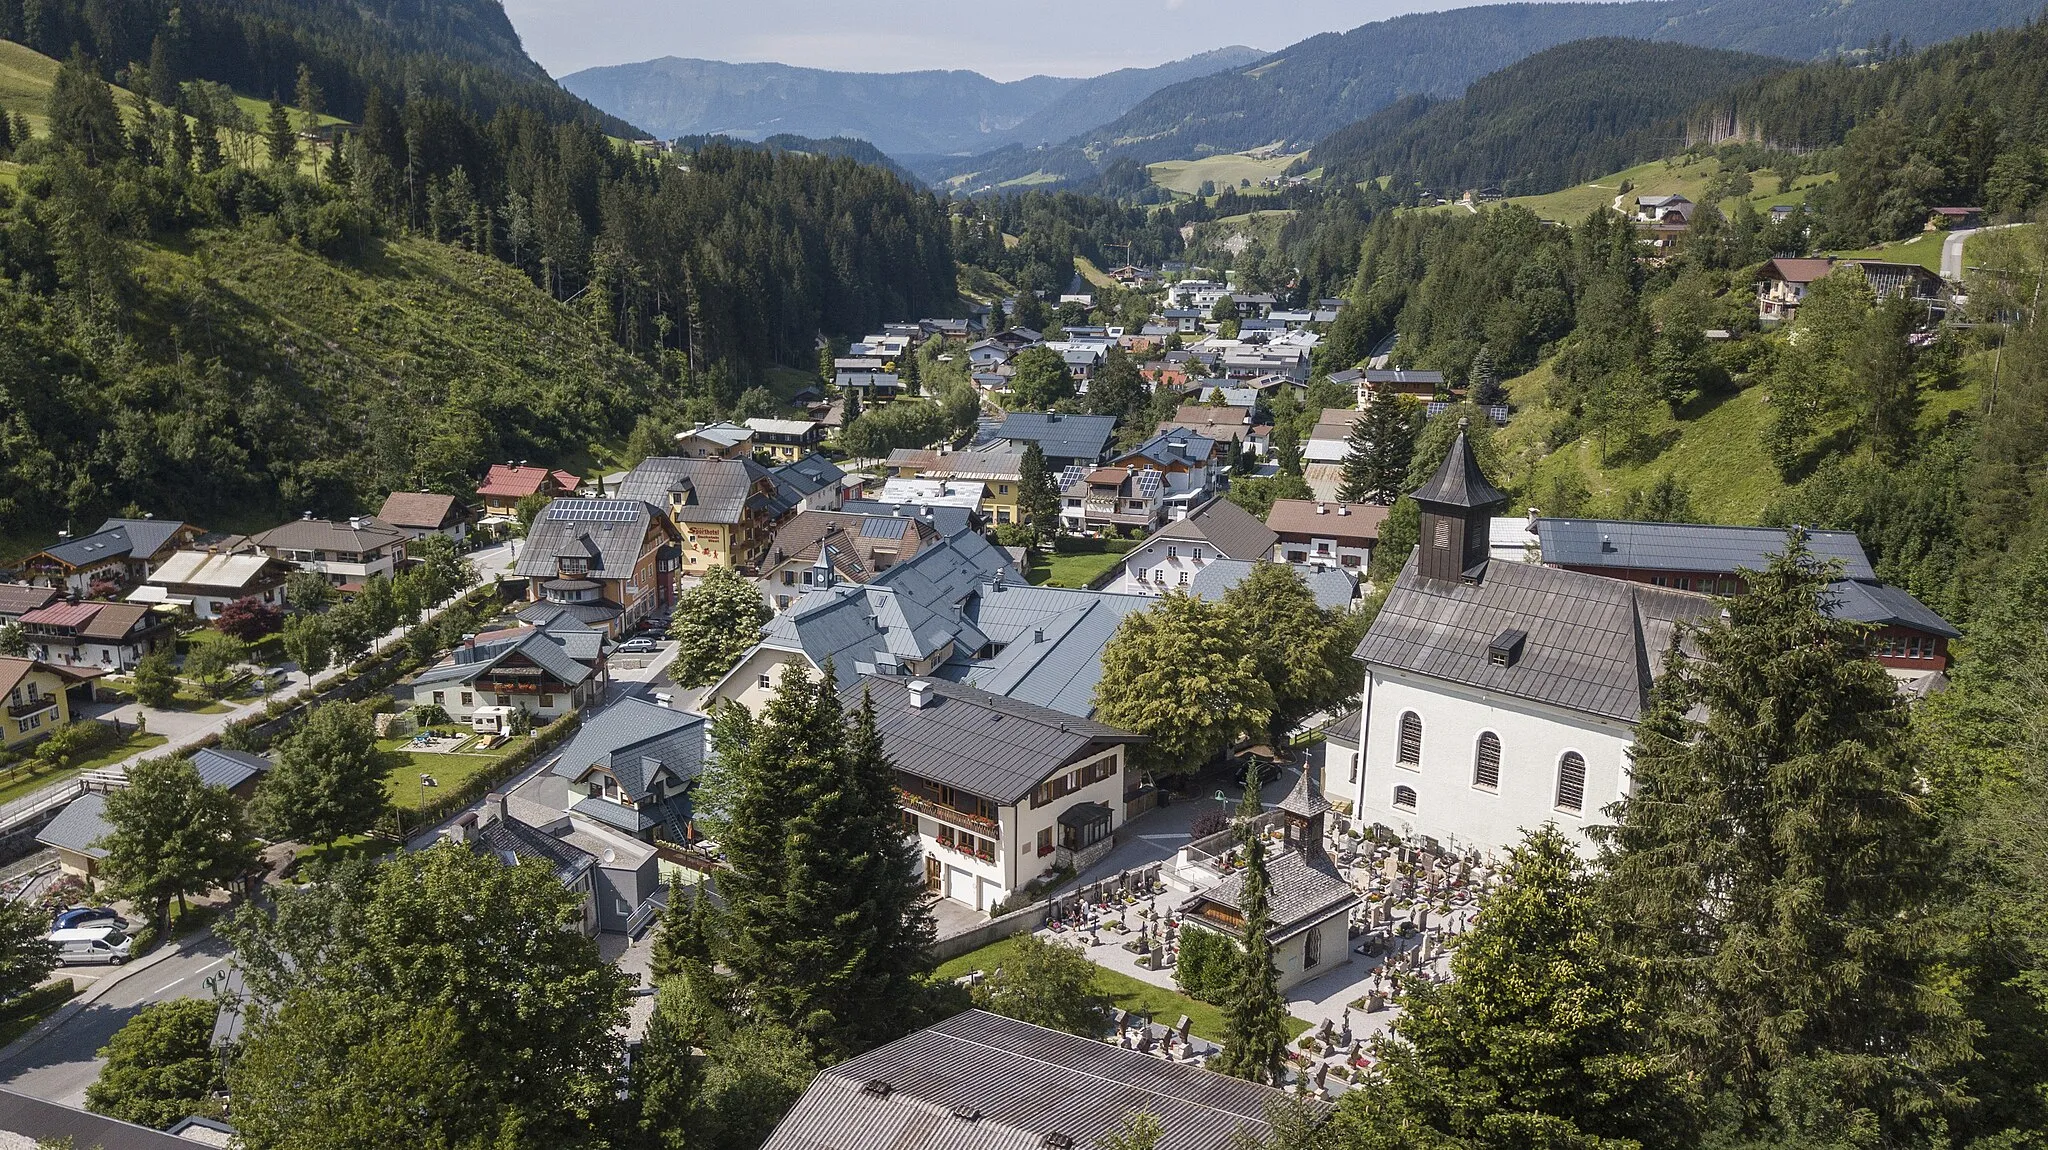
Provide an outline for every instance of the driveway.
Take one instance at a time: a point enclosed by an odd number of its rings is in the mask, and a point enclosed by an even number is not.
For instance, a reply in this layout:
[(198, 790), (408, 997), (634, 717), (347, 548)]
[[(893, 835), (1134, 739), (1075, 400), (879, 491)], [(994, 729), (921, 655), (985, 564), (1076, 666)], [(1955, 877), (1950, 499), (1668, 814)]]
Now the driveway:
[(1950, 282), (1961, 282), (1966, 269), (1964, 265), (1965, 249), (1968, 238), (1980, 232), (2000, 230), (2014, 225), (2007, 224), (1951, 231), (1943, 241), (1939, 273)]

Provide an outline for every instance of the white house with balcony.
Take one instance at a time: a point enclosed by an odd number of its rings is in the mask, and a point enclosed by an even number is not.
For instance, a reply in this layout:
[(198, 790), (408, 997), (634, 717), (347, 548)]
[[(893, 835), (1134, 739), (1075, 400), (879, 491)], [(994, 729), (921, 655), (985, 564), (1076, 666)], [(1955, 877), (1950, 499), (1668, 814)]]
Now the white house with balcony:
[(1083, 870), (1109, 852), (1126, 815), (1126, 750), (1142, 738), (1107, 725), (950, 682), (869, 675), (844, 702), (858, 708), (863, 693), (874, 701), (878, 731), (897, 774), (904, 827), (916, 835), (923, 851), (926, 885), (937, 896), (986, 913), (1035, 879), (1064, 865)]
[(356, 517), (346, 521), (315, 520), (309, 516), (251, 536), (251, 542), (264, 554), (320, 575), (334, 585), (347, 588), (359, 587), (373, 577), (391, 578), (406, 557), (407, 534), (372, 517)]
[(1259, 561), (1271, 558), (1277, 535), (1254, 516), (1229, 500), (1213, 500), (1189, 517), (1170, 523), (1127, 554), (1112, 588), (1126, 594), (1161, 596), (1176, 590), (1192, 591), (1192, 584), (1209, 565), (1219, 560)]

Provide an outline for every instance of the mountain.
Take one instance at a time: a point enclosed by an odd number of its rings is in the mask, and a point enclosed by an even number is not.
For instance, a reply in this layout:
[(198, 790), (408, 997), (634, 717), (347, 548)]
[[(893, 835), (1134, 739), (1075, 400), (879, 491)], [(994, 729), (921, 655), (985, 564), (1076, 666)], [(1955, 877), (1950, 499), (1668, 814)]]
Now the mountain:
[(1926, 44), (1992, 27), (2020, 25), (2040, 13), (2041, 0), (1990, 0), (1945, 4), (1912, 0), (1637, 0), (1626, 3), (1560, 3), (1494, 5), (1404, 16), (1306, 40), (1238, 70), (1160, 89), (1122, 116), (1073, 140), (1096, 158), (1121, 154), (1145, 162), (1248, 149), (1278, 142), (1306, 146), (1407, 96), (1456, 97), (1471, 82), (1545, 48), (1573, 40), (1618, 36), (1760, 52), (1808, 61), (1900, 39)]
[(1425, 96), (1410, 96), (1318, 142), (1309, 161), (1330, 176), (1358, 181), (1388, 174), (1399, 189), (1415, 185), (1443, 192), (1498, 185), (1507, 195), (1541, 194), (1669, 153), (1679, 143), (1684, 115), (1740, 82), (1789, 69), (1786, 61), (1768, 56), (1655, 41), (1601, 38), (1577, 41), (1546, 50), (1474, 82), (1461, 98), (1445, 102)]
[(64, 58), (77, 45), (109, 73), (136, 61), (161, 74), (150, 85), (161, 99), (172, 82), (207, 79), (259, 98), (275, 94), (291, 99), (303, 65), (325, 94), (325, 110), (350, 121), (359, 119), (372, 88), (394, 99), (403, 94), (442, 98), (486, 118), (505, 105), (528, 108), (550, 121), (592, 123), (612, 135), (638, 135), (627, 122), (605, 114), (560, 88), (525, 51), (499, 0), (255, 0), (35, 0), (0, 0), (0, 39), (14, 40), (51, 57)]
[(757, 139), (776, 134), (867, 139), (889, 155), (945, 154), (1061, 140), (1100, 125), (1161, 88), (1246, 64), (1263, 54), (1235, 46), (1152, 68), (1124, 69), (1087, 80), (1036, 76), (1003, 84), (971, 71), (888, 73), (835, 72), (769, 63), (741, 64), (670, 57), (638, 63), (587, 69), (562, 78), (564, 88), (664, 138), (712, 134)]
[(788, 134), (778, 134), (757, 142), (721, 135), (679, 136), (674, 142), (679, 150), (692, 153), (713, 145), (724, 145), (735, 149), (850, 159), (857, 163), (883, 168), (910, 182), (918, 182), (918, 177), (867, 141), (848, 137), (818, 139)]

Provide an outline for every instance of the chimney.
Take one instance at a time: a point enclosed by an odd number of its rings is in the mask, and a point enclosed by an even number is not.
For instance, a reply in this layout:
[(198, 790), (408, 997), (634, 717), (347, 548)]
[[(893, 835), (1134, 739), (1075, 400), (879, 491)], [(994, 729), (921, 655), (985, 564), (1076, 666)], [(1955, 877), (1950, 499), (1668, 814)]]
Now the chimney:
[(1045, 633), (1043, 627), (1034, 628), (1034, 643), (1043, 643), (1045, 640)]
[(1318, 515), (1322, 515), (1327, 514), (1327, 509), (1326, 505), (1319, 501), (1316, 505), (1315, 512)]
[(313, 512), (309, 509), (302, 512), (302, 521), (307, 521), (309, 522), (313, 520)]
[(910, 704), (914, 709), (923, 709), (936, 701), (929, 682), (919, 679), (908, 684)]
[(509, 822), (508, 803), (507, 794), (503, 792), (493, 792), (486, 795), (483, 810), (497, 821), (502, 822)]
[(1341, 516), (1348, 516), (1350, 512), (1348, 505), (1340, 502), (1337, 509), (1337, 514)]
[(1529, 531), (1534, 531), (1541, 517), (1540, 509), (1534, 506), (1527, 507), (1527, 526)]
[(479, 814), (472, 812), (463, 815), (443, 832), (445, 840), (460, 845), (468, 843), (477, 829)]

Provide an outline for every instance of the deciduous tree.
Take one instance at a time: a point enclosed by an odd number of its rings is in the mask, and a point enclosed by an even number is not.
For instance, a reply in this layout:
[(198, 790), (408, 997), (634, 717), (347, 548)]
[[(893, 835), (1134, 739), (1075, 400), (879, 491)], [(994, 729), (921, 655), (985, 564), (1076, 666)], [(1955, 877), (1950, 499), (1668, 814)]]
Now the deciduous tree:
[(256, 807), (257, 821), (275, 838), (323, 845), (373, 828), (388, 808), (383, 757), (376, 748), (374, 723), (362, 705), (334, 701), (313, 710), (302, 727), (279, 744), (274, 768), (261, 782)]
[(221, 1085), (221, 1060), (212, 1048), (212, 1034), (219, 1005), (211, 999), (182, 998), (148, 1004), (124, 1025), (97, 1054), (104, 1062), (96, 1079), (86, 1090), (87, 1110), (152, 1128), (165, 1129), (187, 1117), (219, 1115), (221, 1108), (212, 1095)]
[(106, 795), (104, 817), (111, 830), (97, 845), (108, 852), (102, 864), (112, 895), (133, 900), (149, 909), (151, 919), (167, 932), (170, 903), (175, 900), (182, 909), (188, 895), (201, 894), (245, 875), (256, 863), (257, 845), (246, 824), (240, 802), (223, 788), (204, 784), (188, 759), (145, 760), (127, 769), (128, 785)]
[(1264, 679), (1249, 636), (1235, 614), (1223, 606), (1175, 591), (1150, 608), (1126, 615), (1102, 654), (1102, 675), (1095, 689), (1096, 714), (1103, 722), (1149, 737), (1133, 757), (1156, 776), (1195, 772), (1230, 746), (1241, 734), (1264, 731), (1274, 710), (1273, 687)]
[(244, 643), (254, 643), (282, 629), (284, 617), (283, 610), (252, 595), (234, 600), (222, 606), (215, 619), (216, 629)]
[(1061, 355), (1048, 347), (1037, 345), (1024, 350), (1013, 360), (1010, 405), (1014, 410), (1049, 410), (1056, 404), (1075, 395), (1074, 382)]
[(54, 964), (56, 950), (47, 940), (50, 921), (46, 911), (32, 903), (7, 901), (0, 904), (0, 998), (11, 1000), (38, 984), (48, 975)]
[(1037, 1025), (1087, 1037), (1099, 1037), (1106, 1025), (1108, 1001), (1098, 985), (1099, 968), (1077, 949), (1027, 933), (1016, 938), (997, 969), (972, 988), (971, 995), (977, 1007)]
[(177, 687), (177, 675), (169, 650), (160, 648), (139, 660), (133, 674), (133, 687), (137, 699), (145, 708), (164, 709), (174, 704)]
[(762, 627), (773, 614), (763, 600), (759, 588), (731, 568), (721, 566), (709, 568), (700, 582), (677, 597), (668, 635), (679, 643), (670, 674), (678, 686), (699, 687), (714, 683), (737, 663), (746, 650), (760, 640)]

